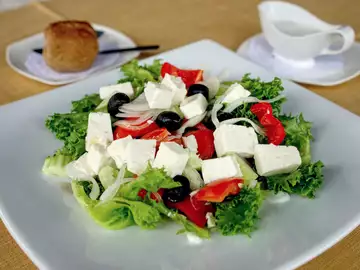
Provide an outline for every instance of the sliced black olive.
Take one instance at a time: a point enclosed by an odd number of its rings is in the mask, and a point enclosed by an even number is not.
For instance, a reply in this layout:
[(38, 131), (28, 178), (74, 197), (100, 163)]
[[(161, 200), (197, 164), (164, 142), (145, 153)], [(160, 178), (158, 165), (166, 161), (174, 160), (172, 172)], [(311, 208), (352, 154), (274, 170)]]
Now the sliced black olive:
[(170, 189), (167, 189), (164, 191), (163, 198), (165, 201), (169, 201), (174, 203), (179, 202), (184, 200), (186, 196), (188, 196), (190, 193), (190, 185), (189, 181), (186, 177), (179, 175), (178, 175), (174, 177), (174, 181), (180, 182), (182, 186)]
[(170, 132), (178, 130), (181, 126), (182, 119), (181, 118), (177, 113), (170, 111), (165, 111), (161, 113), (160, 113), (156, 119), (155, 121), (158, 126), (160, 127), (164, 127)]
[(109, 99), (108, 106), (108, 112), (111, 116), (115, 116), (120, 112), (119, 109), (123, 104), (131, 102), (130, 101), (130, 99), (126, 94), (122, 93), (116, 93)]
[(202, 94), (207, 100), (209, 97), (209, 91), (208, 87), (202, 84), (194, 84), (190, 86), (187, 92), (187, 96), (191, 96), (197, 94)]

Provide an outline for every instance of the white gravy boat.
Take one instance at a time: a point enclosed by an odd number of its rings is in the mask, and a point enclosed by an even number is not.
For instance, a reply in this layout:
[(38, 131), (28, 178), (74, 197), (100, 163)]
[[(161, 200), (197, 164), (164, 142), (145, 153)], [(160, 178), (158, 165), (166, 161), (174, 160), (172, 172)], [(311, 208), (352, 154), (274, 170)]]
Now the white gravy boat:
[(304, 9), (294, 4), (278, 1), (267, 1), (258, 5), (259, 14), (262, 28), (265, 37), (269, 43), (274, 49), (274, 53), (281, 58), (298, 61), (305, 61), (310, 60), (319, 55), (325, 55), (338, 54), (343, 52), (350, 48), (354, 41), (354, 30), (349, 26), (331, 25), (321, 20)]

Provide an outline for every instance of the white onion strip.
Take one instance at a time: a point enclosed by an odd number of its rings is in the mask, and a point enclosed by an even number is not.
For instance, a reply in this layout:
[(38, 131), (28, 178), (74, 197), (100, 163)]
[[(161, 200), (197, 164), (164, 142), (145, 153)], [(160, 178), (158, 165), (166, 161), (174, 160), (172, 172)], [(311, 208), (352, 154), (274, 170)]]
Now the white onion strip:
[(150, 110), (150, 108), (147, 102), (141, 103), (137, 103), (131, 102), (133, 103), (129, 103), (122, 105), (122, 109), (129, 111), (137, 112), (142, 111), (142, 112)]
[(135, 125), (139, 125), (147, 121), (148, 120), (155, 120), (162, 111), (160, 110), (151, 110), (147, 112), (139, 115), (137, 116), (133, 116), (135, 115), (129, 116), (132, 114), (126, 114), (120, 113), (115, 116), (120, 117), (139, 117), (138, 119), (130, 121), (130, 122), (127, 120), (120, 120), (114, 123), (113, 125), (119, 126), (127, 124)]
[(217, 116), (217, 113), (222, 109), (223, 105), (218, 103), (215, 103), (212, 109), (211, 114), (211, 119), (216, 128), (218, 128), (220, 126), (220, 122)]
[(207, 113), (206, 111), (202, 114), (191, 118), (180, 127), (176, 132), (176, 134), (181, 135), (184, 133), (186, 128), (192, 127), (196, 125), (202, 121), (205, 117)]
[(126, 165), (123, 165), (120, 169), (118, 173), (117, 177), (114, 183), (109, 186), (102, 194), (100, 197), (100, 201), (104, 201), (105, 202), (111, 200), (116, 194), (121, 185), (127, 182), (124, 178)]
[(100, 189), (98, 184), (94, 178), (93, 177), (85, 176), (83, 178), (79, 179), (75, 179), (73, 180), (80, 181), (87, 181), (92, 183), (92, 187), (91, 191), (89, 195), (90, 199), (95, 200), (99, 197), (100, 193)]
[(261, 100), (255, 97), (250, 97), (252, 96), (241, 98), (240, 98), (230, 103), (224, 110), (225, 113), (230, 113), (236, 109), (236, 108), (245, 103), (256, 103), (261, 102), (272, 103), (277, 101), (285, 97), (286, 96), (280, 95), (279, 95), (276, 97), (271, 99), (265, 100)]
[(234, 124), (241, 121), (249, 123), (254, 129), (258, 134), (265, 135), (265, 133), (261, 127), (260, 127), (252, 121), (250, 119), (246, 118), (233, 118), (221, 122), (220, 124)]

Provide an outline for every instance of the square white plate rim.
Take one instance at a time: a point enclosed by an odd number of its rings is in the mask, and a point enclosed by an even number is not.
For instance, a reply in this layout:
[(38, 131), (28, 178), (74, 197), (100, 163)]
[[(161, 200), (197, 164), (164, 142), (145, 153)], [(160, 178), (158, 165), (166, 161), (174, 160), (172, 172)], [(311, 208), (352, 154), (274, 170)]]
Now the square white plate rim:
[[(115, 63), (111, 65), (106, 66), (100, 70), (87, 74), (78, 77), (74, 79), (54, 80), (46, 79), (38, 76), (30, 72), (24, 67), (22, 68), (17, 66), (12, 60), (13, 56), (12, 57), (12, 52), (22, 50), (25, 55), (21, 62), (25, 62), (27, 56), (34, 48), (27, 46), (28, 43), (43, 40), (43, 33), (38, 33), (20, 40), (14, 42), (10, 44), (6, 47), (6, 61), (9, 66), (15, 71), (24, 76), (37, 81), (50, 85), (62, 85), (78, 81), (91, 76), (111, 70), (139, 56), (140, 52), (132, 51), (134, 52), (126, 52), (123, 60)], [(95, 30), (102, 31), (109, 34), (119, 40), (123, 47), (135, 47), (136, 45), (134, 41), (128, 36), (121, 32), (106, 26), (98, 24), (91, 23)]]
[[(333, 245), (357, 227), (360, 222), (360, 212), (356, 210), (356, 215), (354, 215), (343, 224), (337, 230), (310, 249), (298, 256), (277, 266), (276, 269), (292, 269), (304, 263)], [(26, 240), (26, 236), (22, 233), (20, 227), (12, 221), (11, 213), (7, 211), (7, 207), (2, 203), (1, 196), (0, 198), (0, 214), (6, 226), (14, 238), (22, 248), (40, 269), (50, 268), (49, 263), (43, 256), (36, 251), (32, 249), (31, 244)], [(230, 55), (229, 50), (210, 40), (204, 40), (174, 50), (145, 60), (143, 61), (149, 61), (155, 58), (162, 58), (163, 55), (167, 57), (176, 52), (180, 52), (187, 49), (201, 47), (209, 49), (220, 49)], [(302, 91), (301, 94), (305, 93), (310, 96), (316, 98), (316, 101), (327, 105), (337, 109), (337, 113), (350, 118), (353, 120), (359, 121), (358, 117), (333, 103), (324, 99), (313, 93), (301, 87)], [(0, 112), (3, 110), (10, 109), (14, 106), (35, 100), (40, 96), (53, 95), (59, 96), (61, 91), (68, 87), (63, 87), (58, 89), (38, 95), (34, 96), (9, 104), (0, 107)], [(93, 82), (99, 78), (100, 80), (106, 76), (110, 78), (111, 72), (94, 77), (87, 80)], [(251, 67), (260, 70), (259, 67), (247, 61), (244, 61)], [(284, 81), (284, 84), (293, 86), (300, 89), (301, 88), (290, 82)], [(84, 83), (80, 82), (76, 84), (73, 84), (71, 88), (75, 88), (82, 85)], [(231, 51), (232, 57), (235, 57), (234, 53)], [(312, 106), (311, 101), (309, 101), (309, 106)], [(349, 161), (350, 165), (353, 164)]]
[[(328, 80), (321, 78), (315, 79), (317, 78), (312, 78), (304, 79), (298, 78), (294, 75), (295, 76), (286, 77), (286, 79), (294, 81), (300, 83), (315, 85), (324, 86), (333, 86), (341, 84), (350, 80), (360, 75), (360, 63), (356, 71), (354, 69), (345, 76), (345, 73), (342, 78), (333, 80)], [(240, 56), (249, 61), (259, 66), (261, 66), (251, 61), (246, 53), (246, 52), (251, 40), (260, 36), (264, 34), (260, 33), (251, 37), (246, 40), (237, 48), (236, 53)], [(355, 46), (360, 47), (360, 43), (356, 42), (355, 41), (353, 46)], [(343, 55), (348, 54), (349, 50), (348, 51), (343, 53)], [(347, 58), (351, 59), (353, 58), (349, 57)]]

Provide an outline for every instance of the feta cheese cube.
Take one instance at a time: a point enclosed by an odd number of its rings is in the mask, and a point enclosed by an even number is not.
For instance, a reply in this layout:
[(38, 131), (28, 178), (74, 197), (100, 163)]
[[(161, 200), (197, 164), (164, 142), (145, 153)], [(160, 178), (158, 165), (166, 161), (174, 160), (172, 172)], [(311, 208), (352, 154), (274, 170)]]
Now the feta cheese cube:
[(154, 160), (156, 147), (156, 140), (149, 140), (138, 139), (134, 140), (131, 140), (126, 148), (125, 153), (125, 160), (127, 164), (127, 169), (131, 172), (138, 175), (145, 171), (150, 161), (151, 164)]
[(106, 146), (113, 141), (113, 136), (111, 122), (110, 114), (106, 113), (95, 113), (93, 112), (89, 114), (88, 123), (87, 133), (86, 138), (86, 150), (89, 151), (89, 148), (91, 144), (100, 144), (104, 146), (104, 147), (108, 147)]
[(170, 89), (166, 87), (156, 83), (151, 82), (147, 82), (146, 86), (144, 91), (146, 99), (150, 108), (153, 109), (166, 109), (171, 107), (174, 94)]
[(227, 93), (222, 103), (230, 103), (238, 99), (243, 98), (250, 96), (251, 93), (247, 90), (240, 84), (236, 83), (234, 83), (228, 88)]
[(217, 158), (213, 159), (203, 160), (202, 165), (202, 173), (205, 184), (207, 184), (211, 182), (216, 180), (225, 179), (233, 177), (241, 177), (243, 176), (239, 166), (232, 156), (227, 156), (225, 157)]
[(155, 159), (153, 165), (154, 168), (164, 168), (168, 175), (172, 177), (182, 174), (189, 158), (188, 150), (187, 152), (183, 147), (176, 143), (172, 142), (164, 142), (161, 143)]
[(111, 165), (113, 162), (112, 158), (108, 155), (106, 148), (102, 145), (98, 144), (92, 144), (89, 149), (87, 157), (87, 162), (89, 166), (94, 172), (97, 176), (101, 168), (107, 165)]
[(200, 94), (195, 94), (195, 95), (185, 98), (181, 104), (180, 105), (180, 109), (186, 118), (189, 119), (196, 116), (203, 114), (206, 111), (208, 103), (204, 95)]
[(127, 83), (124, 83), (112, 85), (100, 87), (99, 91), (100, 97), (101, 99), (105, 99), (109, 98), (115, 94), (116, 93), (122, 93), (126, 94), (130, 98), (132, 98), (134, 94), (134, 91), (131, 83), (129, 82), (125, 82)]
[(198, 145), (196, 139), (194, 135), (189, 135), (191, 136), (183, 137), (182, 138), (183, 142), (186, 148), (187, 148), (191, 151), (196, 153), (198, 150)]
[(279, 174), (289, 173), (297, 169), (301, 164), (301, 159), (300, 154), (297, 148), (293, 146), (284, 146), (282, 145), (276, 146), (272, 144), (259, 144), (255, 146), (254, 156), (256, 168), (259, 175), (264, 176), (270, 176), (274, 175)]
[(162, 81), (161, 82), (162, 85), (167, 87), (168, 88), (172, 91), (174, 95), (172, 100), (172, 104), (174, 105), (178, 105), (179, 104), (184, 100), (187, 93), (186, 87), (184, 83), (180, 77), (173, 76), (166, 73)]
[(222, 124), (215, 130), (214, 135), (214, 143), (217, 155), (218, 156), (222, 156), (229, 153), (236, 153), (242, 157), (247, 158), (253, 157), (254, 153), (254, 148), (258, 143), (258, 139), (256, 133), (252, 127), (247, 127), (238, 125)]
[(125, 163), (125, 151), (128, 144), (132, 139), (132, 138), (129, 134), (128, 136), (124, 138), (118, 139), (114, 141), (107, 147), (107, 151), (109, 155), (109, 156), (113, 158), (115, 162), (117, 167), (120, 169)]
[(88, 163), (88, 153), (84, 153), (83, 155), (78, 158), (78, 159), (71, 162), (67, 165), (66, 166), (66, 172), (68, 176), (72, 179), (79, 179), (81, 178), (90, 176), (91, 177), (95, 176), (96, 174), (90, 167)]

